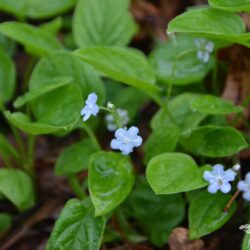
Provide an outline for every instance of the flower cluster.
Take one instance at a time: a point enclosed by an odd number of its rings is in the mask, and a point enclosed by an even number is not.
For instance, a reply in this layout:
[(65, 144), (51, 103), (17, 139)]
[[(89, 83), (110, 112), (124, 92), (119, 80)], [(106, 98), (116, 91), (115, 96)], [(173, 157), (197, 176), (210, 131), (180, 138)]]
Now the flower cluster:
[[(123, 155), (127, 155), (133, 152), (134, 148), (141, 146), (142, 142), (142, 137), (138, 135), (139, 131), (138, 127), (133, 126), (128, 129), (125, 127), (129, 121), (128, 111), (120, 109), (116, 109), (112, 103), (108, 103), (107, 108), (102, 108), (110, 112), (105, 119), (107, 123), (107, 128), (111, 131), (115, 131), (115, 139), (112, 140), (110, 145), (112, 149), (119, 150), (121, 151)], [(97, 103), (98, 96), (94, 93), (90, 93), (86, 101), (85, 105), (81, 111), (81, 115), (83, 116), (83, 121), (87, 121), (91, 115), (96, 116), (100, 109)]]
[(197, 38), (195, 39), (194, 40), (195, 44), (197, 48), (197, 58), (205, 63), (207, 63), (209, 61), (210, 55), (213, 51), (214, 50), (214, 46), (213, 42), (207, 40), (203, 38)]

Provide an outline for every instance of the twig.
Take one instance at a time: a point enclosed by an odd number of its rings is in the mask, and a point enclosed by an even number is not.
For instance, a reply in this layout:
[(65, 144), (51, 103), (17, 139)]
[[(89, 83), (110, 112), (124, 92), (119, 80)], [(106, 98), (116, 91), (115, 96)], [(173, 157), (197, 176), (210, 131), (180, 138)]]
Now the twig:
[(233, 196), (231, 198), (227, 204), (224, 209), (224, 212), (228, 212), (229, 209), (234, 201), (240, 193), (240, 190), (237, 190)]

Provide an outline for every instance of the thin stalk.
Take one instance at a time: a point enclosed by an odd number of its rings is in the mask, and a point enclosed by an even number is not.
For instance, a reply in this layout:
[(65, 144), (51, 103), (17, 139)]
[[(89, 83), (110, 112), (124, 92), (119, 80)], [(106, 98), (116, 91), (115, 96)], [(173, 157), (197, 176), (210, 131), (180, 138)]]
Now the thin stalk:
[(78, 180), (76, 176), (74, 175), (69, 175), (68, 177), (70, 185), (72, 189), (78, 198), (82, 200), (83, 199), (84, 199), (86, 195), (85, 194), (81, 186), (81, 185)]
[(31, 173), (33, 172), (34, 156), (35, 141), (36, 137), (33, 135), (29, 135), (28, 140), (28, 155), (27, 170)]
[(228, 211), (230, 208), (232, 204), (237, 197), (240, 193), (240, 190), (237, 190), (233, 196), (231, 198), (227, 204), (224, 209), (224, 212), (228, 212)]
[(85, 131), (88, 135), (89, 137), (98, 148), (101, 149), (101, 146), (97, 139), (97, 138), (91, 129), (87, 124), (83, 124), (83, 127)]

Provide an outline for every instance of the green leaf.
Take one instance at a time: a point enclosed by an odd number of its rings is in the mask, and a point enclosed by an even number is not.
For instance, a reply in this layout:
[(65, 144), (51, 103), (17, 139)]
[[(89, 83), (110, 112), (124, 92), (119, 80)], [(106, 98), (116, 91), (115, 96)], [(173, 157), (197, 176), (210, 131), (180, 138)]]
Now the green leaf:
[(177, 127), (173, 125), (164, 125), (160, 126), (155, 130), (151, 133), (144, 146), (145, 153), (145, 157), (144, 160), (146, 164), (152, 157), (153, 157), (159, 154), (170, 152), (174, 151), (178, 141), (180, 132), (179, 131), (178, 127)]
[(9, 142), (6, 137), (4, 137), (1, 133), (0, 136), (0, 155), (4, 155), (6, 157), (13, 157), (17, 160), (19, 159), (19, 155), (17, 151)]
[(17, 112), (12, 114), (8, 111), (4, 113), (6, 118), (14, 125), (20, 129), (28, 133), (33, 134), (46, 134), (55, 132), (61, 130), (69, 130), (73, 128), (75, 124), (79, 121), (80, 115), (80, 111), (83, 105), (80, 88), (74, 84), (68, 84), (47, 93), (39, 97), (32, 102), (32, 106), (34, 115), (37, 121), (33, 122), (28, 116), (22, 113)]
[(86, 99), (89, 93), (94, 92), (98, 95), (98, 103), (101, 104), (104, 102), (105, 96), (105, 92), (103, 84), (100, 77), (93, 68), (89, 65), (83, 62), (70, 53), (68, 52), (61, 51), (47, 55), (41, 59), (35, 67), (32, 73), (29, 84), (29, 91), (38, 91), (52, 85), (59, 78), (71, 78), (70, 82), (79, 86), (81, 90), (83, 98)]
[(84, 170), (88, 169), (88, 165), (89, 159), (93, 153), (97, 152), (99, 150), (97, 146), (89, 139), (84, 139), (69, 146), (64, 149), (57, 160), (55, 168), (55, 173), (58, 175), (64, 175), (75, 174), (83, 170)]
[(249, 233), (245, 233), (242, 244), (242, 248), (240, 249), (245, 250), (249, 250), (250, 244), (250, 234)]
[(14, 169), (0, 169), (0, 192), (9, 200), (16, 206), (17, 206), (19, 210), (23, 210), (27, 209), (31, 207), (35, 204), (35, 195), (33, 189), (32, 179), (23, 171), (18, 170)]
[(63, 24), (63, 18), (60, 16), (59, 16), (54, 19), (46, 23), (41, 24), (40, 27), (42, 29), (54, 35), (62, 28)]
[(199, 98), (198, 98), (191, 103), (191, 108), (196, 111), (207, 114), (223, 114), (238, 113), (243, 111), (245, 109), (241, 106), (233, 106), (235, 105), (231, 102), (212, 95), (204, 95)]
[(67, 202), (60, 215), (58, 220), (57, 220), (47, 245), (46, 250), (66, 250), (70, 249), (75, 250), (99, 250), (100, 248), (105, 226), (106, 221), (104, 217), (94, 217), (93, 207), (89, 199), (85, 199), (84, 201), (80, 201), (75, 199), (72, 199)]
[(7, 232), (11, 227), (12, 220), (10, 215), (9, 214), (0, 212), (0, 236)]
[(75, 0), (53, 0), (53, 2), (50, 1), (52, 0), (42, 0), (44, 1), (36, 0), (17, 0), (19, 1), (11, 0), (0, 0), (0, 9), (15, 15), (15, 16), (20, 17), (28, 17), (34, 19), (39, 19), (48, 18), (58, 14), (66, 11), (72, 7), (74, 6)]
[(118, 206), (127, 197), (130, 192), (133, 185), (134, 181), (133, 169), (130, 162), (128, 158), (118, 153), (108, 152), (100, 152), (93, 155), (90, 160), (89, 167), (89, 190), (91, 198), (95, 208), (95, 215), (98, 216), (106, 214)]
[(211, 68), (214, 62), (213, 56), (209, 58), (211, 59), (206, 63), (200, 61), (197, 56), (197, 48), (195, 44), (195, 38), (189, 35), (185, 34), (181, 34), (177, 36), (175, 40), (168, 40), (166, 43), (159, 46), (154, 49), (149, 58), (151, 64), (155, 70), (157, 79), (160, 82), (164, 84), (179, 85), (184, 85), (193, 83), (201, 81), (204, 78)]
[(132, 209), (131, 213), (139, 222), (143, 230), (150, 236), (150, 240), (158, 247), (162, 246), (167, 243), (168, 238), (170, 233), (174, 227), (178, 226), (183, 219), (185, 214), (185, 204), (183, 199), (180, 194), (170, 195), (156, 195), (154, 194), (145, 180), (141, 180), (131, 194), (130, 201)]
[(32, 89), (28, 92), (27, 92), (22, 96), (18, 97), (13, 104), (15, 108), (19, 108), (26, 104), (27, 103), (47, 93), (63, 86), (68, 84), (73, 81), (72, 80), (71, 78), (56, 78), (49, 80), (49, 84), (45, 85), (41, 88), (38, 88), (34, 90)]
[(156, 194), (172, 194), (176, 193), (185, 192), (203, 187), (207, 185), (207, 182), (202, 178), (204, 170), (208, 168), (207, 166), (200, 168), (196, 165), (195, 161), (189, 156), (185, 154), (179, 153), (165, 153), (154, 157), (151, 159), (147, 166), (146, 176), (149, 183), (151, 187)]
[(241, 17), (233, 13), (207, 7), (203, 8), (193, 9), (178, 16), (171, 21), (168, 25), (168, 32), (179, 32), (190, 33), (196, 36), (203, 36), (209, 38), (221, 39), (222, 40), (239, 43), (250, 47), (250, 33), (245, 33), (246, 29), (245, 24)]
[(194, 198), (191, 203), (189, 209), (189, 237), (192, 239), (197, 239), (205, 235), (207, 235), (223, 226), (232, 216), (236, 209), (236, 204), (235, 200), (227, 213), (224, 212), (224, 208), (232, 196), (228, 194), (217, 193), (215, 194), (211, 194), (206, 191), (201, 193)]
[(215, 8), (220, 9), (227, 11), (238, 12), (242, 12), (244, 11), (249, 12), (250, 10), (250, 1), (248, 0), (236, 0), (238, 1), (232, 0), (226, 0), (228, 1), (220, 0), (209, 0), (209, 5)]
[(153, 71), (143, 54), (134, 49), (129, 49), (113, 47), (107, 47), (97, 46), (94, 47), (78, 50), (74, 54), (80, 58), (80, 59), (90, 64), (95, 68), (108, 76), (113, 79), (140, 89), (149, 92), (154, 92), (158, 91), (158, 87), (154, 84), (155, 82), (155, 76)]
[(189, 131), (184, 132), (180, 138), (181, 144), (188, 150), (196, 154), (205, 156), (210, 157), (223, 157), (230, 156), (237, 153), (248, 146), (248, 145), (243, 137), (240, 132), (235, 129), (231, 127), (221, 127), (209, 125), (208, 126), (204, 126), (193, 129)]
[[(202, 95), (191, 93), (185, 93), (177, 96), (170, 100), (168, 104), (168, 108), (170, 112), (174, 118), (178, 126), (183, 130), (185, 130), (197, 127), (202, 120), (206, 117), (206, 114), (203, 114), (198, 112), (194, 112), (191, 108), (191, 103), (201, 96)], [(160, 109), (156, 114), (151, 121), (151, 127), (155, 130), (159, 127), (166, 125), (171, 124), (171, 120), (169, 118), (167, 113), (164, 109)]]
[(12, 21), (13, 22), (5, 22), (0, 24), (0, 32), (12, 39), (23, 45), (30, 53), (37, 56), (41, 56), (52, 51), (62, 49), (62, 47), (58, 40), (52, 35), (50, 33), (31, 25)]
[(97, 45), (114, 46), (123, 46), (127, 45), (137, 30), (137, 26), (128, 10), (130, 0), (115, 0), (117, 1), (109, 0), (90, 0), (79, 0), (77, 4), (73, 18), (73, 35), (78, 47), (84, 47)]
[(15, 81), (16, 75), (14, 63), (12, 61), (9, 55), (1, 48), (0, 49), (0, 107), (4, 105), (4, 103), (10, 99), (13, 95), (15, 88)]

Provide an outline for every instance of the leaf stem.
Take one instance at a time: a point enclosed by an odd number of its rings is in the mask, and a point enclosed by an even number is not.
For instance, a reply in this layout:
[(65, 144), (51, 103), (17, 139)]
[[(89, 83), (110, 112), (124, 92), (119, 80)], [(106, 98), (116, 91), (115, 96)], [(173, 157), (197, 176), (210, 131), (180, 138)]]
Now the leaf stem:
[(83, 199), (84, 199), (86, 195), (85, 194), (76, 176), (74, 175), (69, 175), (68, 177), (70, 185), (72, 189), (78, 198), (82, 200)]
[(225, 211), (227, 213), (235, 199), (237, 198), (240, 193), (240, 190), (237, 190), (233, 196), (231, 198), (227, 204), (224, 209), (224, 213)]
[(101, 146), (97, 139), (97, 138), (89, 126), (85, 123), (82, 124), (82, 125), (85, 131), (88, 135), (89, 137), (97, 147), (101, 150)]

